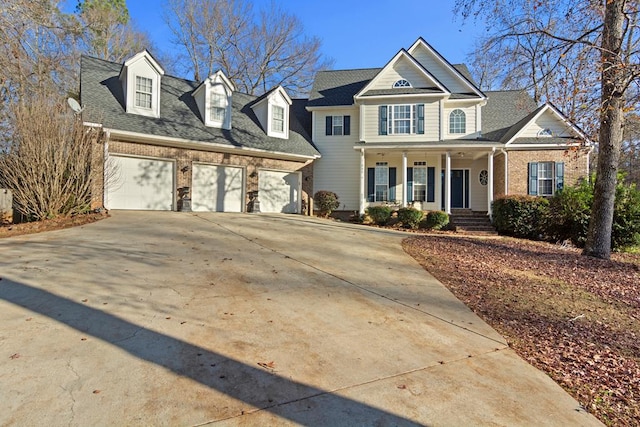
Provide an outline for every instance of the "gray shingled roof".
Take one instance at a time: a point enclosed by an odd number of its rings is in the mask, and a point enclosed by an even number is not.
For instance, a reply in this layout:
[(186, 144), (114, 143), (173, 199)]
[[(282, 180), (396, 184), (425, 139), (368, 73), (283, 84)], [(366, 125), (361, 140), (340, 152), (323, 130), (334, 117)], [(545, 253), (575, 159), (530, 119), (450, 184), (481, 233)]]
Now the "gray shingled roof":
[(485, 92), (488, 98), (487, 103), (482, 109), (482, 124), (483, 138), (491, 140), (503, 142), (507, 140), (510, 135), (514, 135), (517, 130), (513, 130), (516, 124), (523, 126), (527, 118), (530, 120), (532, 112), (536, 111), (537, 107), (534, 101), (526, 91), (522, 90), (511, 90), (509, 91), (491, 91)]
[(383, 69), (381, 68), (371, 68), (369, 69), (337, 70), (333, 71), (320, 71), (316, 75), (309, 99), (308, 106), (328, 106), (349, 105), (353, 105), (353, 96), (357, 93), (372, 79)]
[(157, 136), (228, 145), (233, 147), (254, 149), (305, 156), (319, 156), (318, 152), (311, 142), (309, 113), (300, 106), (300, 100), (296, 100), (291, 108), (289, 140), (268, 137), (260, 125), (251, 107), (257, 97), (236, 92), (232, 95), (232, 130), (226, 130), (208, 127), (204, 125), (192, 93), (200, 83), (164, 75), (161, 80), (160, 111), (161, 117), (155, 118), (126, 113), (121, 82), (118, 78), (122, 65), (94, 58), (83, 56), (81, 60), (81, 103), (85, 109), (83, 121), (100, 123), (106, 128)]
[(542, 144), (552, 146), (556, 145), (560, 146), (564, 146), (572, 144), (580, 143), (582, 141), (578, 138), (568, 137), (524, 137), (520, 138), (516, 138), (513, 142), (513, 144), (522, 145), (538, 145)]

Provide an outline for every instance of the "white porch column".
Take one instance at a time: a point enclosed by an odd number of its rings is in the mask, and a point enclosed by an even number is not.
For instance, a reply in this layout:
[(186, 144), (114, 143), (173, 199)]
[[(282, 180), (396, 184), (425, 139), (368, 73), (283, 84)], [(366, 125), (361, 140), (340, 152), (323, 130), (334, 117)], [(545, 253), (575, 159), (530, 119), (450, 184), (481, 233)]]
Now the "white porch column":
[(492, 204), (494, 196), (493, 185), (493, 179), (494, 175), (493, 171), (494, 165), (494, 160), (495, 148), (490, 152), (488, 154), (488, 170), (487, 168), (488, 174), (487, 188), (488, 210), (488, 214), (491, 219), (492, 216)]
[(402, 202), (402, 207), (407, 207), (408, 194), (407, 192), (408, 188), (407, 163), (407, 155), (406, 151), (402, 151), (402, 161), (403, 179)]
[(364, 148), (361, 148), (360, 153), (360, 182), (359, 195), (360, 199), (359, 208), (359, 214), (362, 215), (365, 213), (365, 169), (366, 171), (365, 164), (365, 152)]
[(445, 211), (447, 214), (451, 214), (451, 154), (447, 151), (445, 154)]

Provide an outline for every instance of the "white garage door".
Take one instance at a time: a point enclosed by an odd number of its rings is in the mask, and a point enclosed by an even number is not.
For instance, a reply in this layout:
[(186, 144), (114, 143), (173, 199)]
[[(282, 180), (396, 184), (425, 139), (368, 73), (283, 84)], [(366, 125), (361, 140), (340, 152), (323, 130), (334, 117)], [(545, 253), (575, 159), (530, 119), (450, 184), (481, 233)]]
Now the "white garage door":
[(260, 208), (261, 212), (294, 213), (298, 213), (299, 197), (299, 173), (271, 171), (259, 171), (258, 178)]
[(237, 167), (215, 165), (193, 164), (192, 189), (192, 210), (197, 211), (230, 212), (243, 212), (243, 168)]
[(174, 205), (174, 161), (164, 160), (118, 156), (111, 155), (105, 188), (106, 197), (105, 206), (110, 209), (161, 210), (172, 210)]

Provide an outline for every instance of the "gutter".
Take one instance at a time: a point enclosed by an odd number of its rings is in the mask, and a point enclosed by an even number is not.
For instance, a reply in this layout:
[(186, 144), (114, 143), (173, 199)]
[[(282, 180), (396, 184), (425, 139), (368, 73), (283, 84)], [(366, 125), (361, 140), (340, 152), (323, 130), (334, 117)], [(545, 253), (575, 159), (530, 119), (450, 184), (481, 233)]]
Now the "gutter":
[(251, 155), (266, 158), (289, 160), (305, 161), (318, 159), (322, 155), (303, 155), (272, 151), (250, 148), (229, 146), (224, 144), (196, 141), (172, 137), (161, 137), (139, 133), (114, 129), (104, 128), (105, 131), (110, 133), (111, 139), (116, 138), (123, 139), (123, 142), (137, 142), (177, 148), (193, 149), (205, 151), (218, 152), (243, 155)]

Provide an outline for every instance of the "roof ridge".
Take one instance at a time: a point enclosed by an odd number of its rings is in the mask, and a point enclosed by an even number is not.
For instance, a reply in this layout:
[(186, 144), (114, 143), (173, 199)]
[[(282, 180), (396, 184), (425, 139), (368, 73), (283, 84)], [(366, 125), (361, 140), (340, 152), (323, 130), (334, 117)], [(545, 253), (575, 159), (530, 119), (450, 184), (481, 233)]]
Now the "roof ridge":
[(383, 68), (384, 67), (368, 67), (364, 68), (352, 68), (333, 70), (322, 70), (318, 71), (318, 73), (331, 72), (335, 72), (354, 71), (362, 71), (375, 70), (379, 70)]

